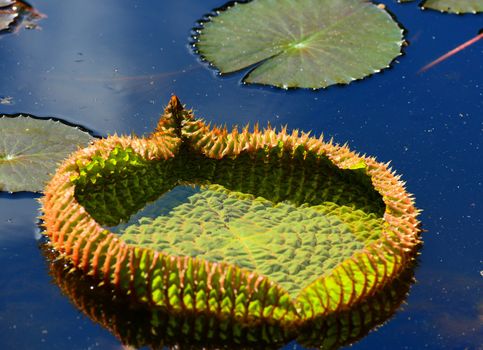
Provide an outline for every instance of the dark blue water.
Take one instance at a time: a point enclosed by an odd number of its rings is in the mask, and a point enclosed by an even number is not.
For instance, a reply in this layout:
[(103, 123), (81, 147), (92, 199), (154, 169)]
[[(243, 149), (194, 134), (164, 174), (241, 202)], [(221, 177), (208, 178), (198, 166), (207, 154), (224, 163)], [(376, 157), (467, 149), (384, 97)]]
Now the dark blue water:
[[(422, 66), (477, 34), (483, 23), (482, 15), (455, 16), (420, 10), (413, 4), (399, 5), (393, 0), (383, 1), (405, 27), (410, 44), (391, 69), (349, 86), (317, 91), (288, 91), (240, 84), (241, 74), (220, 78), (192, 53), (189, 46), (190, 29), (202, 15), (224, 4), (224, 0), (132, 1), (51, 0), (32, 3), (49, 17), (40, 22), (41, 30), (26, 30), (0, 36), (0, 97), (11, 97), (12, 103), (0, 105), (0, 113), (23, 113), (60, 118), (87, 127), (102, 135), (133, 132), (139, 134), (151, 131), (171, 94), (175, 92), (188, 107), (193, 107), (197, 116), (219, 124), (240, 125), (256, 121), (321, 133), (360, 152), (376, 156), (381, 161), (389, 161), (407, 183), (408, 190), (415, 194), (417, 206), (423, 210), (424, 245), (416, 273), (417, 282), (412, 288), (406, 305), (387, 323), (354, 345), (353, 349), (483, 349), (483, 254), (483, 40), (423, 74), (416, 74)], [(44, 258), (38, 248), (38, 196), (0, 194), (0, 349), (122, 349), (121, 344), (114, 336), (79, 312), (50, 280)], [(298, 348), (295, 343), (286, 348)]]

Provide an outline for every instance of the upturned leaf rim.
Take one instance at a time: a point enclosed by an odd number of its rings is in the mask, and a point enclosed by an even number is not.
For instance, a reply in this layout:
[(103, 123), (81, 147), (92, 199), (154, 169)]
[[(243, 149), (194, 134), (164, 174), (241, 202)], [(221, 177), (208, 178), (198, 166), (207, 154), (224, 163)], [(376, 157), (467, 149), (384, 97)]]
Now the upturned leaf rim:
[[(270, 128), (249, 132), (247, 127), (241, 134), (236, 130), (229, 134), (225, 129), (208, 126), (183, 108), (177, 97), (173, 96), (158, 124), (154, 133), (146, 138), (110, 136), (74, 153), (59, 168), (45, 190), (45, 195), (41, 200), (45, 233), (50, 239), (50, 244), (78, 269), (130, 294), (151, 307), (159, 307), (175, 313), (192, 312), (211, 314), (221, 318), (231, 318), (244, 324), (267, 322), (286, 326), (303, 325), (312, 320), (350, 309), (383, 288), (396, 278), (414, 258), (414, 253), (420, 243), (418, 213), (412, 195), (407, 193), (400, 178), (385, 164), (377, 162), (375, 158), (356, 154), (346, 146), (338, 146), (296, 131), (289, 135), (285, 129), (278, 133)], [(172, 158), (188, 139), (192, 148), (211, 158), (236, 157), (242, 150), (250, 152), (282, 145), (293, 151), (324, 156), (340, 169), (360, 168), (362, 163), (376, 191), (380, 193), (385, 205), (384, 219), (385, 227), (381, 237), (337, 266), (330, 275), (320, 277), (301, 291), (296, 299), (291, 299), (288, 293), (267, 278), (230, 264), (213, 262), (191, 257), (175, 257), (147, 249), (131, 246), (95, 221), (75, 197), (75, 181), (79, 176), (79, 169), (86, 166), (95, 157), (106, 157), (116, 149), (130, 149), (145, 160), (164, 160)], [(204, 286), (194, 292), (200, 283)]]

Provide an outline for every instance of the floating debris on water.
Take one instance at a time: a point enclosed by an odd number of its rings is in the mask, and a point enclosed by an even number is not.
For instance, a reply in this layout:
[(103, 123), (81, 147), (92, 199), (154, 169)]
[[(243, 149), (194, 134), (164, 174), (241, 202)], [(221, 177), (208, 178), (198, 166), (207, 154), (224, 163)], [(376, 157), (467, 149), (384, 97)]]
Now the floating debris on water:
[(0, 96), (0, 105), (13, 105), (14, 103), (13, 97), (9, 96)]
[(11, 0), (0, 0), (0, 33), (17, 32), (20, 28), (33, 29), (40, 29), (36, 21), (46, 17), (45, 15), (39, 12), (27, 2), (18, 0), (17, 1)]

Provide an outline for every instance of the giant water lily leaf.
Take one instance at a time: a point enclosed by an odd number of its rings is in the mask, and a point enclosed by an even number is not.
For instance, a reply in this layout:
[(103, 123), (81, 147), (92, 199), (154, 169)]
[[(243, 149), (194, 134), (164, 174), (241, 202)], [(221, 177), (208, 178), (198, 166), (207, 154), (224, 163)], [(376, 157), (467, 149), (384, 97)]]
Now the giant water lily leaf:
[(382, 6), (378, 6), (365, 0), (254, 0), (248, 3), (235, 3), (203, 23), (195, 44), (196, 48), (201, 56), (213, 65), (222, 73), (230, 73), (254, 65), (254, 69), (245, 76), (244, 81), (248, 83), (266, 84), (286, 88), (291, 87), (320, 88), (335, 84), (346, 84), (354, 80), (363, 78), (389, 66), (392, 60), (399, 55), (403, 41), (401, 29)]
[(54, 172), (58, 164), (71, 153), (81, 146), (86, 146), (92, 138), (89, 134), (75, 127), (69, 126), (58, 121), (37, 119), (27, 116), (1, 116), (0, 121), (0, 190), (12, 192), (25, 191), (40, 192), (49, 178)]
[[(210, 127), (183, 108), (177, 98), (173, 96), (154, 133), (144, 138), (111, 136), (73, 154), (61, 165), (47, 186), (42, 201), (44, 226), (54, 248), (78, 269), (132, 297), (143, 305), (183, 316), (207, 317), (245, 327), (259, 326), (267, 322), (285, 329), (308, 326), (313, 320), (337, 315), (361, 304), (393, 282), (413, 260), (419, 241), (417, 211), (399, 179), (384, 165), (373, 158), (357, 155), (349, 150), (297, 132), (277, 131), (272, 129), (231, 131)], [(151, 205), (139, 214), (141, 208), (161, 196), (168, 196), (157, 214)], [(176, 189), (187, 185), (192, 186), (181, 195)], [(121, 223), (118, 233), (111, 227)]]
[(423, 2), (422, 7), (440, 11), (444, 12), (457, 13), (475, 13), (483, 11), (483, 0), (427, 0)]

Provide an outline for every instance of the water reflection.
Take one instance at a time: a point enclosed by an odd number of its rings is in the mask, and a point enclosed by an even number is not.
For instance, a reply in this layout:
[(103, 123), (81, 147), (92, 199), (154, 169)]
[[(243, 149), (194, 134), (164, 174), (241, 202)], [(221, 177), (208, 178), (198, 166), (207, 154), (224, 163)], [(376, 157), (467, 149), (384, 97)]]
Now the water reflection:
[[(168, 97), (175, 89), (175, 82), (195, 70), (195, 75), (203, 70), (189, 53), (186, 44), (193, 21), (206, 5), (200, 4), (175, 4), (161, 3), (157, 4), (131, 3), (121, 6), (115, 1), (92, 2), (78, 1), (69, 2), (55, 1), (36, 3), (42, 12), (48, 13), (48, 19), (42, 22), (42, 30), (18, 37), (10, 37), (0, 45), (1, 65), (5, 74), (0, 84), (1, 95), (12, 96), (16, 103), (15, 107), (4, 108), (5, 113), (27, 112), (39, 115), (51, 115), (82, 124), (104, 133), (127, 133), (133, 130), (140, 134), (150, 118), (156, 118), (161, 108), (158, 104), (162, 96)], [(140, 129), (133, 128), (134, 119), (139, 123)]]
[(218, 322), (206, 315), (192, 314), (175, 315), (159, 308), (148, 308), (136, 302), (132, 296), (118, 292), (73, 268), (69, 264), (50, 248), (49, 243), (41, 243), (41, 250), (48, 262), (49, 274), (65, 296), (84, 314), (94, 321), (107, 329), (124, 344), (136, 347), (148, 346), (154, 349), (159, 349), (165, 346), (171, 349), (216, 349), (220, 348), (241, 349), (276, 349), (293, 340), (306, 347), (320, 347), (326, 349), (337, 349), (345, 345), (350, 344), (364, 337), (367, 333), (393, 316), (405, 299), (413, 280), (415, 264), (404, 271), (400, 277), (384, 289), (356, 307), (327, 318), (314, 319), (299, 333), (267, 323), (255, 327), (241, 326), (230, 321)]

